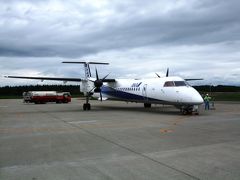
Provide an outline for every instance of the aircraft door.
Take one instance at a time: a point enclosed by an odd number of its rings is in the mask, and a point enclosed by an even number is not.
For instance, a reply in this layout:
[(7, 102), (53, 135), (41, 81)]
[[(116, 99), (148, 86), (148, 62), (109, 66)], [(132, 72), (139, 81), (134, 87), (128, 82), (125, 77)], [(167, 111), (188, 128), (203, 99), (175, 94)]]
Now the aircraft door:
[(143, 86), (142, 93), (144, 100), (148, 100), (147, 93), (147, 84), (144, 84)]
[(179, 104), (181, 101), (181, 104), (184, 100), (183, 101), (184, 93), (182, 92), (183, 90), (175, 88), (176, 89), (177, 101)]

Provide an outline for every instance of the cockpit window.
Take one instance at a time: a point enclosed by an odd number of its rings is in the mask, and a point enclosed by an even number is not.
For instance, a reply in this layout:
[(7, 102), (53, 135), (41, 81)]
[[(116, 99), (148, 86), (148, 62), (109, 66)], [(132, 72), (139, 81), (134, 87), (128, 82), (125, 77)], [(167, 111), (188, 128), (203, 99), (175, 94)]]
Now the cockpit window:
[(187, 86), (186, 82), (184, 81), (174, 81), (176, 87), (177, 86)]
[(164, 87), (168, 87), (181, 86), (188, 86), (188, 84), (184, 81), (166, 81), (164, 85)]
[(164, 87), (171, 87), (175, 86), (173, 81), (166, 81), (164, 85)]

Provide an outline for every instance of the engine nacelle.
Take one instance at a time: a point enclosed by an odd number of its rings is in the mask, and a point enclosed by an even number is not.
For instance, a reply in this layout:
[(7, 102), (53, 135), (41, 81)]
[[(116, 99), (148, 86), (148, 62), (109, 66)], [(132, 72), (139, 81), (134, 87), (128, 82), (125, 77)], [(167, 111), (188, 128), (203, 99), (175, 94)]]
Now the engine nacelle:
[(85, 95), (91, 91), (91, 89), (92, 91), (94, 87), (95, 87), (93, 82), (89, 81), (83, 81), (82, 83), (81, 81), (80, 88), (80, 92), (83, 92), (84, 94)]

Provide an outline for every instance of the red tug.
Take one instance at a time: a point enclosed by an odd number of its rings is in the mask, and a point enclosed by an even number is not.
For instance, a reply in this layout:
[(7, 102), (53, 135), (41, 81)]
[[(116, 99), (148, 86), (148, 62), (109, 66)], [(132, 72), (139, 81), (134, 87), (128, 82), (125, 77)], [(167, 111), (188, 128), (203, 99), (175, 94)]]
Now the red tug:
[(49, 102), (63, 103), (67, 103), (71, 102), (71, 96), (70, 92), (66, 92), (48, 91), (28, 91), (23, 93), (23, 101), (24, 103), (28, 103), (43, 104)]

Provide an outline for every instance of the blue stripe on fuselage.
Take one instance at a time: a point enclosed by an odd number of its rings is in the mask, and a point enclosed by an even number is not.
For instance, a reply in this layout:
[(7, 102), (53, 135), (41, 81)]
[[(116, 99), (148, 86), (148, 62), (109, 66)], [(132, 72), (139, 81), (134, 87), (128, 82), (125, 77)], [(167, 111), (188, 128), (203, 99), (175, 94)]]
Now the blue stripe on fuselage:
[(140, 95), (138, 95), (127, 92), (115, 89), (111, 87), (106, 86), (102, 86), (101, 89), (103, 94), (109, 95), (109, 96), (124, 100), (135, 101), (159, 101), (163, 102), (160, 100), (159, 100), (151, 98), (147, 98)]

